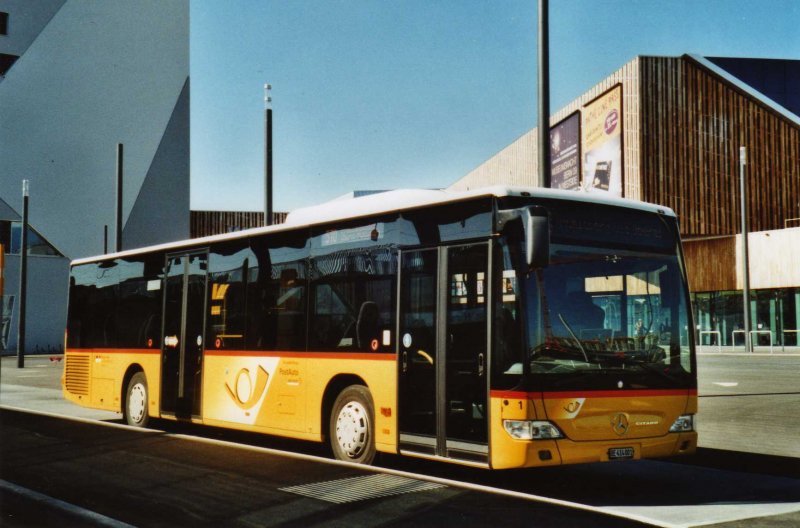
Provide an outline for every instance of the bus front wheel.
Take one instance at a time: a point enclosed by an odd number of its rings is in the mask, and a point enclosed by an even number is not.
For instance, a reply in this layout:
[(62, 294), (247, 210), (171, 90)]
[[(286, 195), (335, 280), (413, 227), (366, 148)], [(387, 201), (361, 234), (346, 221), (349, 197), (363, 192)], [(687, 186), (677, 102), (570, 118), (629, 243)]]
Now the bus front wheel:
[(368, 389), (361, 385), (351, 385), (343, 390), (335, 400), (330, 418), (329, 438), (334, 457), (341, 460), (364, 464), (372, 464), (376, 453), (374, 437), (374, 409), (371, 395)]
[(146, 377), (143, 372), (138, 372), (130, 378), (126, 391), (123, 412), (125, 422), (129, 425), (139, 427), (146, 427), (149, 421), (148, 408), (148, 390)]

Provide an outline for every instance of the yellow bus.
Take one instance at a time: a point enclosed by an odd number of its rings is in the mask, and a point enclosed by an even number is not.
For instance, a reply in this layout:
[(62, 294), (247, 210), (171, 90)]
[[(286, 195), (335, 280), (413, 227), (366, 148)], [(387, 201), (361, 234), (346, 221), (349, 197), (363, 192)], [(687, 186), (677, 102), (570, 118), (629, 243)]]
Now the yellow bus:
[(504, 187), (461, 192), (404, 189), (291, 212), (285, 224), (76, 260), (71, 265), (64, 385), (65, 398), (81, 405), (120, 412), (129, 425), (146, 426), (149, 418), (172, 419), (329, 443), (335, 458), (370, 464), (378, 451), (499, 469), (691, 454), (696, 448), (697, 380), (691, 314), (676, 217), (669, 208), (592, 193)]

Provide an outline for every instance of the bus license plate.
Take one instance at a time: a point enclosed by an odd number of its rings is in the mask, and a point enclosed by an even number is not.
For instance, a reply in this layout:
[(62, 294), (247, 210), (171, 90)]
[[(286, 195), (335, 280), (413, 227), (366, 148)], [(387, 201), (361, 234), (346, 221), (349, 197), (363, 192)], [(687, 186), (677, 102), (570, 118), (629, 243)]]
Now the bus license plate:
[(609, 448), (608, 453), (609, 459), (630, 459), (634, 457), (634, 447), (623, 447), (621, 448)]

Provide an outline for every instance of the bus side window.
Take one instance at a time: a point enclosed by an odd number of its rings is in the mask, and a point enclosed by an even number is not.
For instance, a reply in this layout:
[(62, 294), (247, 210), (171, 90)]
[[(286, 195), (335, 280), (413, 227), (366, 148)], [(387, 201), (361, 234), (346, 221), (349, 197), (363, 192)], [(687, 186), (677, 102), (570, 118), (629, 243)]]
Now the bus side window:
[(313, 303), (309, 328), (309, 348), (313, 350), (342, 350), (368, 352), (383, 352), (391, 350), (396, 292), (396, 257), (388, 248), (377, 248), (370, 252), (339, 252), (321, 256), (314, 259)]
[(379, 329), (379, 311), (377, 303), (373, 301), (364, 301), (361, 305), (356, 325), (357, 343), (358, 350), (368, 350), (372, 347), (372, 343), (378, 339)]
[(247, 296), (246, 341), (248, 349), (263, 350), (286, 350), (297, 351), (306, 349), (307, 264), (304, 235), (290, 232), (286, 237), (252, 239), (251, 246), (254, 255), (249, 270), (249, 277), (247, 281)]
[(245, 330), (247, 295), (248, 268), (255, 260), (247, 242), (236, 241), (216, 247), (209, 255), (209, 274), (207, 292), (208, 312), (206, 338), (208, 348), (242, 350), (245, 345)]
[(353, 339), (348, 329), (356, 323), (351, 310), (344, 303), (335, 285), (318, 282), (315, 286), (313, 317), (313, 324), (309, 327), (310, 348), (322, 350), (351, 349), (353, 345)]
[(116, 260), (119, 270), (119, 280), (117, 306), (115, 315), (116, 321), (116, 346), (128, 348), (160, 348), (162, 298), (161, 293), (161, 283), (163, 268), (163, 257), (159, 255), (148, 255), (146, 256), (136, 256)]
[(106, 348), (116, 346), (116, 311), (119, 282), (118, 274), (115, 263), (91, 263), (73, 267), (71, 281), (71, 298), (68, 328), (75, 328), (74, 335), (68, 334), (69, 346), (76, 348)]

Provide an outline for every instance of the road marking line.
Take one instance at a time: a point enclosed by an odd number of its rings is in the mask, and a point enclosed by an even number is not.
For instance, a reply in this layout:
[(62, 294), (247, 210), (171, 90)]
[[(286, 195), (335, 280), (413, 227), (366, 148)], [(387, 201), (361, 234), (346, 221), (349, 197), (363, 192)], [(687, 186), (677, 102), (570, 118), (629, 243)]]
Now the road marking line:
[(723, 387), (734, 387), (738, 386), (738, 382), (713, 382), (714, 385), (717, 385)]
[(1, 479), (0, 480), (0, 489), (46, 505), (58, 510), (63, 513), (71, 514), (95, 525), (116, 528), (134, 528), (133, 525), (128, 524), (87, 509), (78, 506), (43, 494)]
[(662, 512), (674, 518), (682, 519), (680, 526), (694, 528), (759, 518), (766, 518), (793, 513), (800, 511), (800, 503), (796, 502), (788, 503), (774, 502), (776, 503), (728, 504), (725, 510), (720, 510), (717, 504), (649, 506), (614, 506), (629, 512), (650, 511)]
[(343, 504), (347, 503), (424, 491), (429, 491), (446, 487), (442, 485), (394, 475), (376, 474), (353, 477), (279, 488), (282, 491), (337, 504)]

